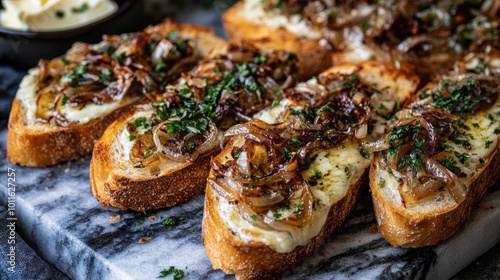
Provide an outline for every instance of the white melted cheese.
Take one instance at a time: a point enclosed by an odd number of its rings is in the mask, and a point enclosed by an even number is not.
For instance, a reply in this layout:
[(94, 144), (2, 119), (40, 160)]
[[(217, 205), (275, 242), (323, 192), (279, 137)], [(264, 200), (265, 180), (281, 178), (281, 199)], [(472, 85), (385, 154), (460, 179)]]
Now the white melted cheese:
[(310, 168), (301, 174), (306, 181), (319, 170), (323, 176), (317, 180), (317, 185), (311, 187), (313, 198), (316, 201), (311, 222), (302, 228), (298, 228), (288, 231), (273, 231), (264, 229), (254, 226), (240, 216), (236, 206), (220, 196), (217, 198), (219, 201), (217, 208), (219, 215), (223, 220), (228, 228), (235, 233), (245, 242), (262, 242), (274, 250), (280, 253), (284, 253), (291, 252), (295, 247), (305, 245), (315, 236), (320, 232), (326, 220), (331, 206), (343, 198), (347, 193), (349, 187), (361, 177), (365, 170), (370, 165), (370, 160), (362, 157), (359, 152), (357, 144), (351, 144), (348, 146), (342, 146), (319, 152), (316, 160), (312, 163)]
[(12, 29), (19, 30), (42, 31), (50, 31), (65, 30), (85, 25), (103, 18), (117, 11), (118, 7), (116, 2), (109, 0), (37, 0), (7, 1), (3, 0), (2, 3), (4, 10), (0, 11), (0, 25)]
[[(61, 107), (60, 112), (68, 121), (83, 124), (90, 122), (92, 120), (102, 117), (127, 104), (127, 102), (117, 101), (112, 102), (100, 105), (92, 104), (88, 104), (83, 107), (72, 107), (67, 104)], [(35, 125), (37, 124), (35, 115), (37, 110), (37, 100), (36, 89), (37, 77), (40, 71), (36, 68), (34, 68), (29, 70), (27, 75), (22, 80), (16, 95), (16, 98), (20, 100), (23, 106), (27, 110), (26, 115), (27, 125)]]
[[(130, 140), (130, 134), (127, 129), (127, 125), (124, 125), (123, 129), (119, 137), (119, 142), (121, 146), (120, 151), (121, 158), (124, 162), (129, 160), (131, 152), (136, 140)], [(130, 123), (141, 117), (145, 117), (148, 120), (153, 113), (152, 109), (147, 111), (141, 111), (137, 112), (127, 119), (124, 124)], [(139, 135), (143, 135), (146, 131), (143, 126), (137, 127)]]
[(264, 9), (262, 0), (247, 0), (244, 2), (244, 6), (241, 10), (239, 15), (253, 22), (259, 22), (268, 26), (275, 29), (280, 28), (284, 28), (293, 33), (304, 38), (309, 39), (318, 39), (322, 37), (322, 34), (320, 30), (310, 27), (306, 22), (302, 20), (301, 16), (297, 14), (289, 17), (281, 15), (269, 15)]
[(62, 106), (60, 112), (64, 116), (65, 116), (67, 120), (73, 122), (77, 122), (83, 124), (87, 123), (94, 119), (104, 116), (121, 107), (122, 103), (118, 101), (112, 101), (114, 102), (107, 103), (100, 105), (92, 104), (88, 104), (83, 107), (75, 107), (67, 105)]
[(36, 89), (37, 77), (39, 74), (39, 69), (34, 68), (29, 70), (27, 75), (23, 77), (18, 90), (16, 94), (16, 98), (21, 101), (22, 105), (26, 110), (26, 117), (27, 125), (35, 125), (35, 115), (37, 108), (36, 104), (37, 102), (37, 97), (35, 93)]

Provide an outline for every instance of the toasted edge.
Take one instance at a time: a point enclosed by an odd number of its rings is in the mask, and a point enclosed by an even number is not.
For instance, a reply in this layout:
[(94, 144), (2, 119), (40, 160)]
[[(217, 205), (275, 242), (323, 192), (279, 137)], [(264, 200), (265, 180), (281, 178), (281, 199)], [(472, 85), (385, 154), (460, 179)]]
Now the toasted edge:
[(422, 215), (418, 215), (414, 213), (409, 213), (402, 208), (394, 205), (389, 202), (379, 190), (376, 179), (376, 173), (380, 168), (376, 160), (379, 155), (375, 155), (370, 168), (370, 184), (374, 208), (378, 225), (379, 233), (394, 246), (409, 247), (413, 248), (434, 245), (441, 241), (446, 239), (458, 231), (465, 223), (469, 218), (474, 208), (488, 191), (500, 178), (500, 156), (499, 152), (500, 146), (500, 140), (495, 149), (490, 155), (486, 161), (484, 167), (473, 175), (467, 193), (466, 199), (460, 204), (449, 207), (446, 209), (441, 209)]
[(358, 181), (352, 184), (344, 197), (330, 208), (327, 219), (321, 230), (307, 245), (296, 247), (291, 253), (278, 253), (262, 242), (244, 242), (229, 229), (225, 225), (217, 210), (217, 196), (208, 184), (206, 192), (202, 228), (203, 244), (214, 269), (220, 269), (228, 274), (235, 274), (237, 279), (279, 279), (284, 274), (289, 271), (297, 264), (301, 262), (320, 248), (330, 235), (339, 229), (350, 213), (359, 195), (367, 187), (368, 171), (365, 172)]
[(203, 193), (210, 168), (210, 153), (203, 155), (193, 162), (186, 162), (178, 165), (174, 168), (162, 170), (159, 165), (159, 174), (146, 176), (133, 176), (121, 171), (135, 168), (128, 162), (118, 162), (114, 157), (113, 145), (126, 125), (129, 118), (134, 112), (132, 112), (123, 116), (109, 126), (102, 137), (95, 145), (90, 165), (90, 184), (91, 192), (104, 207), (111, 205), (126, 210), (128, 209), (143, 212), (150, 210), (174, 206), (187, 201), (195, 196)]
[(109, 114), (82, 125), (74, 125), (67, 127), (60, 127), (26, 126), (26, 110), (19, 99), (15, 98), (13, 103), (9, 120), (8, 130), (7, 153), (7, 159), (12, 162), (22, 165), (40, 167), (50, 166), (64, 161), (75, 160), (81, 158), (90, 154), (95, 143), (101, 136), (108, 125), (130, 109), (130, 106), (126, 106), (114, 111)]
[[(108, 114), (84, 124), (76, 124), (65, 127), (58, 127), (41, 124), (34, 126), (26, 126), (26, 111), (22, 103), (19, 99), (15, 98), (12, 107), (9, 122), (7, 149), (7, 159), (15, 164), (37, 167), (44, 167), (67, 161), (76, 160), (91, 154), (95, 143), (103, 134), (105, 130), (111, 123), (129, 110), (132, 105), (126, 105)], [(200, 52), (200, 56), (206, 56), (213, 49), (225, 44), (225, 41), (220, 38), (208, 27), (187, 24), (183, 25), (178, 24), (170, 20), (166, 20), (163, 24), (150, 28), (163, 28), (166, 30), (179, 30), (186, 36), (191, 36), (197, 43), (197, 51)], [(135, 103), (138, 99), (130, 102)]]
[(222, 17), (225, 31), (228, 38), (252, 41), (255, 45), (266, 46), (292, 52), (297, 55), (299, 68), (299, 75), (302, 80), (306, 79), (314, 75), (318, 74), (332, 65), (331, 54), (331, 47), (327, 41), (323, 39), (304, 39), (299, 37), (295, 34), (286, 30), (285, 28), (272, 29), (268, 26), (254, 22), (249, 21), (245, 18), (238, 15), (239, 11), (243, 8), (244, 2), (239, 2), (225, 12)]

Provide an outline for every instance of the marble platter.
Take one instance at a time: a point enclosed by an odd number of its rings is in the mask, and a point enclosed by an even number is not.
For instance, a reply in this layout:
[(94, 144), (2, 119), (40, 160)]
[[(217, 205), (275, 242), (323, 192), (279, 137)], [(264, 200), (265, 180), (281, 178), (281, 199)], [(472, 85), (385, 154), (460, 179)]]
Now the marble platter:
[[(9, 168), (15, 170), (17, 230), (26, 241), (46, 260), (73, 279), (156, 279), (162, 270), (173, 266), (188, 273), (187, 279), (211, 279), (234, 278), (212, 269), (201, 241), (201, 222), (203, 206), (203, 196), (197, 197), (187, 204), (169, 209), (148, 212), (147, 214), (102, 207), (89, 192), (89, 158), (49, 168), (36, 169), (17, 166), (6, 161), (6, 141), (7, 131), (4, 126), (0, 131), (0, 197), (3, 205), (7, 205), (7, 173)], [(463, 229), (449, 240), (437, 246), (418, 249), (408, 249), (394, 248), (374, 230), (375, 221), (368, 193), (362, 197), (341, 231), (331, 237), (312, 257), (289, 273), (285, 278), (296, 279), (312, 278), (317, 279), (397, 279), (446, 279), (452, 276), (500, 241), (500, 189), (497, 185), (483, 200)], [(177, 223), (172, 228), (161, 223), (170, 217)], [(109, 219), (119, 214), (121, 218), (113, 223)], [(140, 238), (151, 238), (147, 243), (139, 244)], [(149, 220), (154, 215), (157, 220)]]

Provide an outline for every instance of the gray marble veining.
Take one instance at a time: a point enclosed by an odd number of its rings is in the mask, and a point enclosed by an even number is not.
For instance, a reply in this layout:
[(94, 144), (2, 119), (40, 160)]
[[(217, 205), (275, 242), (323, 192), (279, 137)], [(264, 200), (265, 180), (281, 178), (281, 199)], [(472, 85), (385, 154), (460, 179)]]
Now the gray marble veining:
[[(211, 279), (232, 278), (219, 271), (213, 271), (201, 241), (201, 222), (203, 206), (203, 197), (199, 196), (184, 205), (145, 214), (102, 207), (90, 193), (88, 170), (89, 160), (87, 159), (42, 169), (21, 167), (8, 163), (5, 158), (6, 132), (4, 127), (0, 133), (0, 174), (1, 182), (0, 195), (3, 202), (7, 200), (7, 171), (9, 167), (15, 169), (16, 179), (16, 215), (18, 219), (18, 229), (21, 234), (41, 256), (70, 277), (76, 279), (156, 279), (162, 270), (174, 266), (188, 273), (187, 279)], [(375, 279), (413, 278), (444, 279), (450, 277), (497, 243), (500, 236), (500, 191), (497, 187), (482, 203), (464, 229), (449, 240), (438, 246), (418, 249), (408, 249), (394, 248), (377, 233), (369, 230), (375, 223), (368, 193), (362, 197), (341, 231), (333, 236), (304, 263), (291, 271), (287, 278), (302, 279), (307, 276), (316, 279)], [(168, 218), (172, 218), (177, 224), (172, 227), (161, 224)], [(152, 238), (149, 242), (139, 244), (140, 238)], [(113, 223), (109, 219), (119, 214), (121, 218)], [(154, 215), (157, 220), (149, 220)]]

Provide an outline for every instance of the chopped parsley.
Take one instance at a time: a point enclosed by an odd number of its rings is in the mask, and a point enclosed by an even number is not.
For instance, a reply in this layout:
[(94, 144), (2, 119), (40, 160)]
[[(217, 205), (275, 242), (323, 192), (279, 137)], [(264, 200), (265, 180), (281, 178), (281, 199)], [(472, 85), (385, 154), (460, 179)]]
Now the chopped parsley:
[(81, 3), (83, 4), (79, 7), (74, 7), (70, 10), (74, 13), (82, 13), (88, 10), (89, 7), (87, 3), (85, 2), (86, 3)]
[(296, 148), (300, 148), (302, 146), (302, 142), (299, 140), (295, 138), (291, 138), (288, 144)]
[(421, 138), (416, 138), (418, 139), (414, 139), (415, 148), (411, 150), (409, 154), (401, 156), (398, 160), (397, 162), (397, 166), (398, 170), (401, 170), (406, 167), (409, 167), (413, 174), (416, 176), (417, 172), (423, 168), (422, 164), (424, 157), (423, 159), (424, 149), (425, 139)]
[(369, 153), (363, 149), (361, 148), (358, 149), (360, 154), (361, 154), (361, 156), (367, 159), (371, 158), (370, 157), (370, 153)]
[(323, 175), (321, 172), (316, 170), (314, 174), (309, 178), (308, 182), (310, 186), (316, 186), (317, 184), (317, 180), (321, 179)]
[(56, 18), (62, 19), (62, 17), (63, 19), (65, 15), (64, 11), (60, 10), (57, 10), (55, 13)]
[(177, 224), (177, 223), (176, 219), (175, 219), (171, 217), (164, 219), (161, 224), (167, 227), (167, 230), (172, 230), (174, 226), (178, 225)]
[(259, 220), (258, 219), (257, 215), (253, 214), (255, 215), (251, 215), (251, 219), (255, 221)]
[(381, 178), (378, 184), (379, 187), (384, 187), (386, 183), (386, 180), (382, 178), (382, 180)]
[(474, 109), (482, 100), (481, 96), (473, 96), (472, 91), (475, 86), (475, 82), (473, 78), (469, 77), (461, 86), (457, 86), (454, 82), (447, 80), (441, 80), (441, 87), (446, 88), (450, 86), (455, 86), (451, 93), (449, 97), (445, 96), (439, 91), (433, 91), (434, 105), (442, 108), (450, 112), (455, 113), (465, 113), (470, 111)]
[(129, 136), (129, 140), (132, 141), (136, 140), (137, 138), (135, 135), (131, 134)]
[(61, 105), (64, 105), (62, 106), (66, 105), (66, 104), (69, 99), (69, 97), (65, 95), (64, 94), (61, 102)]
[(138, 222), (137, 226), (141, 226), (144, 222), (145, 220), (144, 219), (140, 219)]
[(173, 275), (173, 279), (175, 280), (179, 280), (184, 278), (187, 274), (182, 270), (174, 268), (176, 267), (174, 266), (170, 266), (168, 270), (165, 269), (161, 271), (159, 276), (156, 278), (164, 278), (168, 276), (169, 275)]
[(100, 78), (101, 81), (104, 82), (109, 82), (114, 73), (112, 69), (106, 68), (102, 68), (100, 72), (101, 73)]
[(310, 168), (311, 164), (315, 161), (318, 156), (318, 154), (316, 154), (312, 156), (306, 156), (303, 160), (299, 161), (299, 168), (302, 170), (306, 170)]
[(442, 165), (460, 177), (464, 177), (468, 176), (466, 174), (462, 172), (460, 168), (456, 166), (456, 161), (455, 161), (453, 156), (450, 156), (445, 159), (445, 160), (439, 162), (442, 164)]
[(182, 147), (182, 151), (186, 152), (190, 154), (191, 154), (195, 147), (195, 142), (191, 142), (193, 141), (189, 142), (186, 145)]
[(131, 126), (134, 130), (138, 130), (136, 129), (142, 126), (146, 123), (146, 118), (144, 117), (139, 117), (130, 124)]
[(273, 100), (272, 105), (271, 103), (271, 107), (274, 107), (278, 105), (279, 103), (279, 101), (277, 100)]
[(491, 144), (493, 144), (493, 141), (489, 140), (485, 142), (485, 148), (488, 149), (490, 148)]
[(284, 150), (283, 159), (286, 161), (290, 160), (293, 156), (293, 154), (289, 149), (285, 147)]
[(88, 69), (88, 65), (86, 64), (79, 64), (71, 69), (68, 73), (64, 74), (61, 79), (61, 82), (65, 83), (69, 86), (73, 88), (79, 87), (86, 80), (84, 76), (87, 73)]
[(148, 150), (144, 152), (144, 157), (145, 159), (150, 157), (153, 153), (153, 150), (152, 149), (148, 149)]

